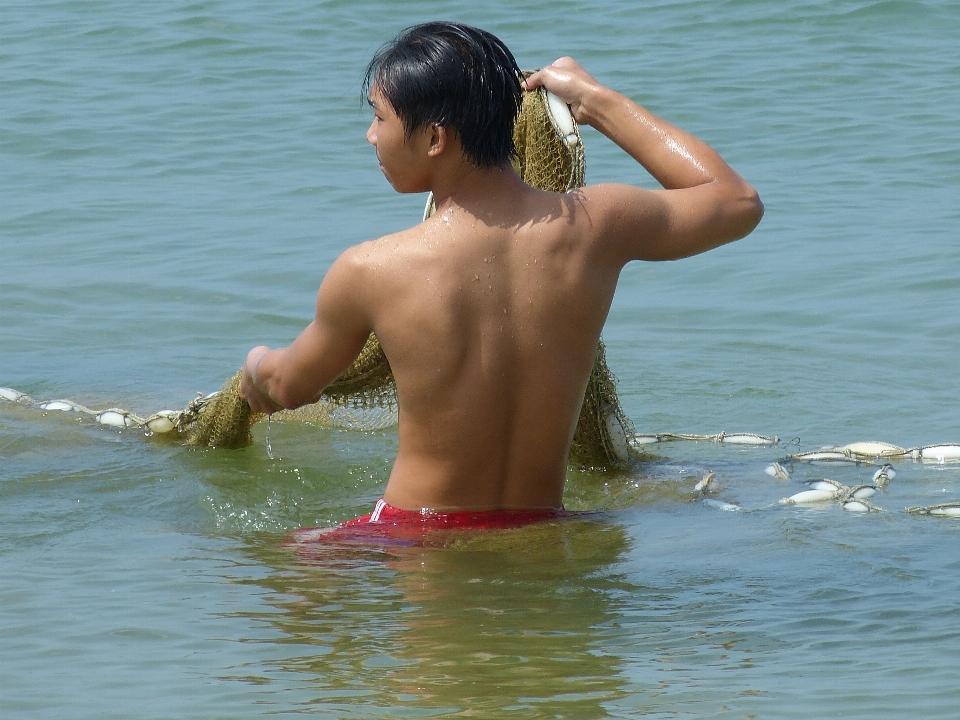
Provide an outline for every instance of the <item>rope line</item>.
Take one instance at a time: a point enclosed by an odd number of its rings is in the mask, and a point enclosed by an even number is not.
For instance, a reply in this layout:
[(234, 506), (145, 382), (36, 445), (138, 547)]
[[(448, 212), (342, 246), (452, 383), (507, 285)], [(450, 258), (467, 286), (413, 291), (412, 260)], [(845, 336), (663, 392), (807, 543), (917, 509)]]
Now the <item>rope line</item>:
[[(791, 478), (781, 463), (848, 463), (871, 466), (881, 465), (869, 483), (850, 487), (824, 477), (806, 481), (807, 489), (780, 500), (778, 504), (801, 505), (828, 502), (840, 503), (845, 511), (864, 513), (884, 511), (867, 500), (883, 488), (897, 475), (890, 460), (945, 463), (960, 462), (960, 444), (931, 444), (908, 449), (883, 442), (859, 442), (789, 455), (777, 462), (770, 463), (764, 471), (772, 477), (785, 481)], [(199, 393), (182, 411), (162, 410), (145, 418), (116, 406), (102, 410), (92, 409), (70, 399), (38, 401), (26, 394), (11, 388), (0, 387), (0, 400), (46, 412), (67, 412), (89, 417), (102, 426), (113, 428), (139, 428), (147, 436), (185, 432), (206, 407), (217, 398), (219, 391), (206, 395)], [(739, 432), (720, 432), (715, 434), (665, 433), (634, 434), (627, 442), (642, 454), (644, 447), (657, 443), (683, 441), (766, 447), (778, 446), (778, 437)], [(913, 506), (903, 509), (909, 515), (960, 518), (960, 502), (950, 502), (927, 506)], [(709, 472), (694, 488), (702, 497), (715, 488), (715, 473)], [(738, 505), (704, 497), (704, 502), (721, 510), (742, 510)], [(293, 421), (314, 420), (318, 416), (315, 412), (307, 418), (293, 414), (286, 419)], [(799, 444), (799, 439), (794, 439), (790, 444)]]
[[(868, 441), (851, 443), (841, 446), (836, 445), (786, 456), (782, 462), (832, 462), (866, 464), (877, 464), (874, 460), (905, 459), (939, 463), (960, 461), (960, 443), (943, 443), (904, 448), (885, 442)], [(630, 444), (638, 449), (651, 444), (673, 441), (699, 441), (744, 445), (774, 446), (780, 443), (778, 436), (767, 436), (751, 433), (687, 434), (689, 433), (637, 433), (630, 440)], [(800, 444), (797, 437), (790, 444)]]

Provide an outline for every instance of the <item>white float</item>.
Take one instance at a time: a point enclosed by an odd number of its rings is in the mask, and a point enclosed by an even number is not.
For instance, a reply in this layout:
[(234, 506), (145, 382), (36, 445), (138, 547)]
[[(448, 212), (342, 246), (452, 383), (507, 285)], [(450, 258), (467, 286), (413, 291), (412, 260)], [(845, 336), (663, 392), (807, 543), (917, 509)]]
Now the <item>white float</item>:
[(889, 443), (875, 441), (851, 443), (840, 448), (841, 451), (854, 457), (872, 458), (895, 457), (901, 457), (910, 452), (906, 449)]
[(960, 444), (940, 444), (920, 447), (910, 452), (914, 459), (919, 459), (925, 462), (938, 462), (955, 461), (960, 460)]
[(78, 408), (74, 404), (68, 401), (57, 400), (40, 404), (40, 409), (49, 411), (54, 410), (69, 412), (67, 411), (74, 411)]
[(107, 410), (96, 415), (97, 422), (104, 426), (113, 427), (131, 427), (139, 424), (126, 412), (115, 410)]
[(789, 497), (780, 499), (780, 504), (803, 504), (829, 501), (835, 499), (837, 495), (836, 489), (826, 490), (813, 489), (802, 491)]
[(11, 388), (4, 387), (0, 387), (0, 397), (11, 402), (18, 402), (22, 399), (27, 397), (27, 396)]
[(789, 476), (786, 470), (777, 462), (773, 462), (765, 468), (766, 474), (781, 480), (789, 480)]

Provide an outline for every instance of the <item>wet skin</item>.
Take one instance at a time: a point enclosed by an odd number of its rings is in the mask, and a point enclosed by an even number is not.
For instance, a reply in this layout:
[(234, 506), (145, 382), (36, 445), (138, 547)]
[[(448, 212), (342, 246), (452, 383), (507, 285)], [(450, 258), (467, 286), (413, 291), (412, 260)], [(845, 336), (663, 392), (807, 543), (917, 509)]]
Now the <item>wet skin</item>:
[(667, 189), (654, 191), (616, 184), (589, 186), (567, 194), (545, 193), (525, 185), (510, 166), (483, 169), (466, 162), (456, 134), (434, 124), (407, 135), (399, 118), (375, 86), (369, 99), (375, 115), (367, 134), (386, 178), (399, 193), (433, 191), (438, 212), (416, 227), (347, 249), (332, 265), (319, 290), (315, 319), (287, 349), (253, 348), (245, 365), (242, 392), (255, 410), (267, 412), (309, 403), (354, 360), (371, 331), (376, 332), (396, 378), (399, 406), (399, 449), (383, 499), (398, 508), (434, 510), (560, 507), (569, 448), (597, 344), (623, 265), (632, 260), (669, 260), (696, 254), (746, 235), (760, 220), (763, 208), (754, 190), (705, 144), (598, 83), (570, 58), (563, 58), (528, 79), (528, 89), (542, 84), (566, 101), (578, 122), (594, 126), (642, 164)]

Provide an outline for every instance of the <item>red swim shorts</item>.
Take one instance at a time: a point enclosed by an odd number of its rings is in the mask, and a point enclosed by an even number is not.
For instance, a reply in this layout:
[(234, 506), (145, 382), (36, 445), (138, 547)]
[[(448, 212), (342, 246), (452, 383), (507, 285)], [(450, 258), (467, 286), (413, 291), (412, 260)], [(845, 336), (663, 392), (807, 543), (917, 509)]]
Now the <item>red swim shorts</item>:
[(346, 522), (332, 528), (305, 528), (294, 532), (292, 539), (295, 544), (319, 542), (328, 543), (420, 546), (426, 534), (438, 530), (474, 530), (518, 528), (529, 524), (569, 516), (564, 508), (550, 509), (506, 509), (483, 511), (434, 512), (427, 510), (413, 511), (396, 508), (379, 499), (372, 513)]

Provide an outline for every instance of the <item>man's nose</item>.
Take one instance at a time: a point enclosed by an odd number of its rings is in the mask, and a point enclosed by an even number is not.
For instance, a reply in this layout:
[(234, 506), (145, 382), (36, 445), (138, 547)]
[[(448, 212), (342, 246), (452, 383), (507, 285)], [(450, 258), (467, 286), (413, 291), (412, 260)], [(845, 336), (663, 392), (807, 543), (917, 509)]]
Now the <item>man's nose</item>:
[(375, 121), (373, 121), (367, 131), (366, 136), (367, 141), (372, 145), (376, 147), (377, 140), (377, 136), (375, 127), (376, 125)]

